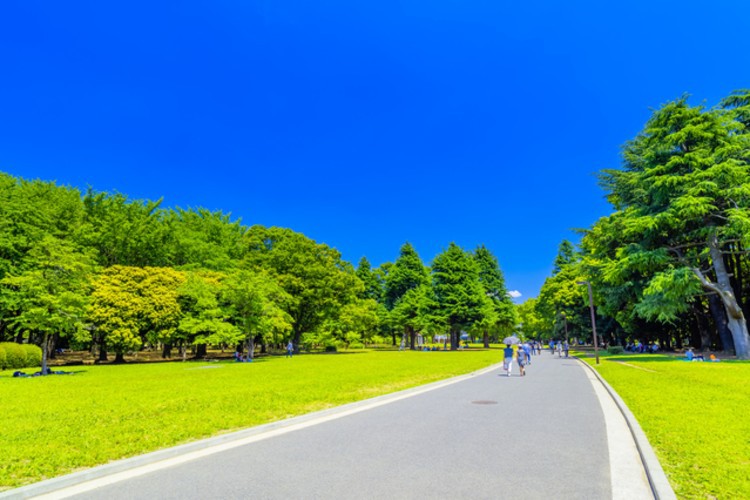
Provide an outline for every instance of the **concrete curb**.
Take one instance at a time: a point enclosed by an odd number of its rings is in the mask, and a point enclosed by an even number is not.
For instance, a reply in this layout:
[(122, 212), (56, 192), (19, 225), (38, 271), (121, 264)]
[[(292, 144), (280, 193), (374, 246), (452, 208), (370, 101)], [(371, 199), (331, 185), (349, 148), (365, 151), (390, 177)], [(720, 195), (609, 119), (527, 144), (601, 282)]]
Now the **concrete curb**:
[(592, 366), (579, 358), (575, 358), (594, 374), (594, 375), (604, 387), (619, 409), (626, 421), (637, 448), (653, 494), (656, 500), (676, 500), (677, 498), (656, 455), (647, 438), (637, 421), (635, 417), (621, 398), (616, 392)]
[(81, 471), (57, 477), (0, 493), (0, 499), (24, 499), (52, 493), (117, 474), (176, 458), (185, 455), (199, 452), (204, 454), (212, 448), (216, 448), (216, 453), (233, 444), (255, 437), (262, 439), (263, 434), (275, 435), (287, 428), (291, 432), (302, 426), (314, 425), (318, 421), (330, 420), (373, 408), (389, 402), (407, 398), (469, 379), (498, 369), (503, 364), (499, 363), (477, 371), (424, 385), (336, 407), (205, 439), (113, 462)]

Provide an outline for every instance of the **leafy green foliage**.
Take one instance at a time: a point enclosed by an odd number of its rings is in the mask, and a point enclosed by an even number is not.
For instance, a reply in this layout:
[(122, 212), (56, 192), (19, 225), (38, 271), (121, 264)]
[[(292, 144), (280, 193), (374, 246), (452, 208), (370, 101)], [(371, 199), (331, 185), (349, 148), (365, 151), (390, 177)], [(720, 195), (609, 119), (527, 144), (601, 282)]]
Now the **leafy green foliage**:
[(429, 283), (429, 278), (428, 271), (416, 251), (411, 244), (407, 242), (401, 247), (399, 257), (388, 269), (385, 281), (385, 303), (387, 308), (392, 309), (398, 300), (405, 295), (408, 291)]
[(244, 267), (251, 270), (268, 272), (270, 277), (292, 298), (283, 304), (284, 309), (291, 319), (294, 344), (298, 345), (302, 334), (316, 331), (326, 320), (336, 318), (342, 306), (355, 300), (362, 292), (363, 285), (349, 264), (342, 260), (339, 252), (325, 245), (316, 243), (303, 235), (284, 228), (253, 226), (247, 233), (245, 238), (247, 249), (243, 262)]
[(248, 356), (252, 358), (255, 339), (265, 336), (278, 343), (292, 328), (292, 317), (286, 312), (293, 300), (287, 292), (264, 272), (238, 271), (229, 276), (224, 285), (223, 298), (229, 306), (229, 320), (236, 328), (238, 339), (247, 342)]
[(106, 343), (117, 353), (117, 360), (121, 362), (124, 352), (140, 349), (146, 339), (153, 342), (169, 339), (178, 329), (181, 312), (178, 300), (179, 290), (185, 279), (184, 273), (168, 268), (143, 268), (124, 266), (112, 266), (101, 273), (94, 282), (88, 313), (89, 317), (99, 332), (106, 336)]
[(372, 299), (378, 302), (382, 301), (384, 297), (384, 289), (385, 285), (383, 277), (379, 272), (372, 270), (371, 266), (366, 257), (362, 257), (357, 267), (356, 274), (362, 282), (364, 287), (360, 298), (367, 299)]
[[(725, 256), (742, 255), (750, 226), (750, 170), (746, 153), (750, 147), (750, 136), (744, 133), (745, 94), (736, 93), (723, 103), (730, 111), (688, 106), (686, 97), (667, 104), (655, 112), (641, 133), (626, 145), (623, 152), (625, 162), (623, 170), (607, 170), (602, 173), (602, 184), (609, 192), (609, 199), (618, 211), (597, 224), (598, 228), (585, 238), (584, 245), (591, 253), (592, 268), (602, 270), (603, 284), (615, 287), (614, 293), (605, 292), (610, 310), (621, 311), (619, 319), (625, 325), (634, 323), (637, 317), (670, 323), (688, 311), (700, 287), (719, 295), (725, 308), (737, 353), (741, 357), (750, 356), (750, 339), (741, 305), (735, 297), (741, 296), (741, 276), (730, 277), (725, 268)], [(743, 260), (733, 257), (732, 262), (740, 273)], [(605, 234), (614, 228), (619, 229), (617, 234)]]
[(458, 336), (461, 329), (471, 328), (476, 323), (481, 321), (486, 310), (486, 305), (489, 300), (479, 280), (479, 268), (473, 257), (453, 242), (448, 248), (434, 259), (432, 266), (432, 283), (435, 305), (435, 313), (451, 330), (452, 349), (457, 348), (459, 340)]
[(484, 306), (485, 310), (482, 313), (482, 320), (476, 325), (484, 332), (509, 333), (518, 321), (516, 310), (508, 294), (503, 273), (500, 268), (497, 258), (484, 245), (480, 245), (475, 251), (473, 255), (479, 271), (479, 281), (488, 300)]
[(186, 346), (203, 344), (224, 345), (235, 345), (245, 338), (240, 329), (229, 322), (230, 311), (220, 305), (220, 294), (222, 290), (221, 274), (210, 272), (198, 273), (187, 273), (186, 281), (178, 288), (178, 299), (181, 315), (176, 333), (172, 337), (172, 342), (176, 341), (181, 344), (184, 356)]
[(42, 350), (40, 347), (33, 344), (19, 344), (25, 355), (26, 360), (23, 367), (29, 367), (40, 366), (42, 362)]
[(26, 368), (28, 366), (28, 358), (26, 353), (20, 344), (9, 342), (4, 343), (0, 343), (0, 349), (5, 353), (0, 358), (3, 362), (2, 370)]

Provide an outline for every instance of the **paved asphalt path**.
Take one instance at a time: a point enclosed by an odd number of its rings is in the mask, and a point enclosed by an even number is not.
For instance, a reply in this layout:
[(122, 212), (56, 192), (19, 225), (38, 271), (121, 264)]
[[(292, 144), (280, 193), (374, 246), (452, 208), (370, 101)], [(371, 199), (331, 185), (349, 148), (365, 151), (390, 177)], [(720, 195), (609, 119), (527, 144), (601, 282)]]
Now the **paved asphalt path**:
[(525, 377), (518, 376), (517, 365), (511, 378), (498, 369), (459, 382), (351, 415), (279, 435), (122, 481), (77, 495), (81, 499), (177, 499), (232, 498), (305, 499), (382, 498), (440, 498), (461, 499), (503, 498), (522, 499), (561, 498), (612, 499), (607, 430), (602, 408), (584, 368), (574, 359), (561, 359), (546, 351), (534, 357)]

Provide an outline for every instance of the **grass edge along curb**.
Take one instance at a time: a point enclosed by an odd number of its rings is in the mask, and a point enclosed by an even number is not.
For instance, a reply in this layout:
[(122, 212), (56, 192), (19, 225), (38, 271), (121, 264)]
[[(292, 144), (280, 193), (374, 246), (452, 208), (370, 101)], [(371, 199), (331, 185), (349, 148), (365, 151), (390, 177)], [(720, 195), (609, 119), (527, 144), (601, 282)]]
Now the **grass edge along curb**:
[[(292, 431), (308, 426), (315, 425), (315, 421), (327, 417), (331, 419), (340, 418), (384, 404), (424, 393), (496, 370), (502, 364), (496, 363), (484, 368), (450, 378), (355, 402), (245, 429), (163, 449), (97, 466), (81, 471), (60, 476), (21, 487), (0, 492), (0, 499), (13, 498), (31, 498), (42, 495), (51, 494), (92, 481), (130, 471), (137, 468), (158, 463), (193, 453), (204, 452), (203, 456), (223, 451), (236, 442), (236, 446), (243, 446), (242, 440), (288, 428)], [(209, 450), (216, 447), (215, 451)]]
[(656, 500), (677, 500), (676, 495), (650, 443), (635, 417), (619, 395), (598, 372), (594, 367), (582, 359), (574, 357), (578, 361), (591, 371), (602, 384), (619, 409), (625, 419), (634, 441), (646, 473), (647, 478), (653, 494)]

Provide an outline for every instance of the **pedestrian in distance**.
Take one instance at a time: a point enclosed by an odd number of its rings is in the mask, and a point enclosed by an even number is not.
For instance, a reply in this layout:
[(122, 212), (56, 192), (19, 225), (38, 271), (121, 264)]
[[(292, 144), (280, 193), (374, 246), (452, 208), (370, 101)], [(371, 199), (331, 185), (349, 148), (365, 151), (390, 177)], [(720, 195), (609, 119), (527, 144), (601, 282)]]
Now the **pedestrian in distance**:
[(565, 359), (569, 357), (569, 345), (567, 341), (563, 343), (563, 350), (565, 355)]
[(527, 358), (526, 360), (527, 355), (523, 348), (520, 345), (517, 351), (517, 360), (519, 368), (520, 376), (525, 376), (525, 367), (527, 363)]
[(557, 349), (558, 357), (561, 358), (562, 358), (562, 344), (561, 342), (557, 342), (556, 349)]
[(506, 371), (509, 378), (511, 376), (512, 366), (514, 354), (511, 344), (506, 344), (506, 348), (504, 350), (504, 360), (503, 367)]
[(293, 356), (294, 350), (294, 346), (292, 340), (290, 340), (287, 345), (286, 348), (287, 353), (286, 356), (290, 358), (294, 357)]
[(519, 347), (519, 353), (523, 352), (522, 353), (525, 360), (526, 364), (530, 365), (531, 363), (531, 349), (528, 343), (525, 343), (520, 346)]

